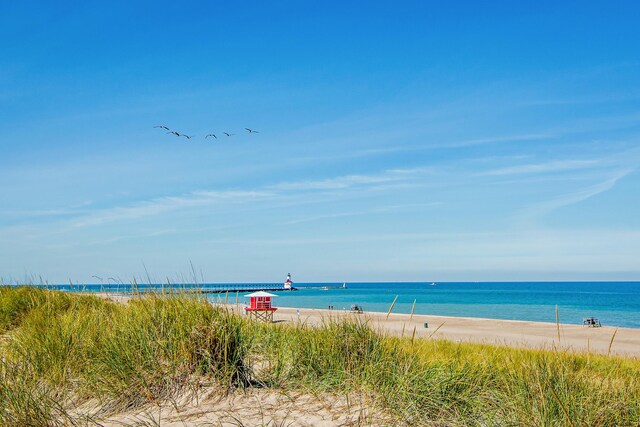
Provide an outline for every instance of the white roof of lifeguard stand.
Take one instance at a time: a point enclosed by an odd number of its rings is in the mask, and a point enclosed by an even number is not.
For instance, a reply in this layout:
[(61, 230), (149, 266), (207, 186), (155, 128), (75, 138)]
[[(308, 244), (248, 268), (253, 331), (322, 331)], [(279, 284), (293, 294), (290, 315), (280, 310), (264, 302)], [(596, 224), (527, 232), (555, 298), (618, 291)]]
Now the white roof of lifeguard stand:
[(244, 297), (273, 297), (277, 296), (277, 295), (262, 291), (258, 291), (253, 293), (245, 295)]

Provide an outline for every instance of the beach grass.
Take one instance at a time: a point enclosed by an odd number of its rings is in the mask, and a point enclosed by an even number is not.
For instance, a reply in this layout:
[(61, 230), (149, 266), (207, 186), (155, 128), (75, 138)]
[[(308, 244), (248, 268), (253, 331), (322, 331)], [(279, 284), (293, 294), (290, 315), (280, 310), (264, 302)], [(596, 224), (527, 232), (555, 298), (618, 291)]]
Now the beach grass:
[(222, 307), (209, 304), (200, 294), (150, 294), (123, 304), (89, 296), (25, 287), (0, 287), (0, 425), (67, 425), (173, 399), (188, 393), (197, 394), (201, 387), (214, 387), (222, 395), (253, 387), (298, 392), (364, 396), (373, 407), (388, 414), (400, 425), (454, 426), (640, 426), (640, 361), (635, 359), (557, 351), (530, 350), (441, 340), (392, 337), (373, 329), (362, 317), (347, 319), (327, 318), (321, 325), (309, 326), (299, 323), (264, 324), (251, 321)]

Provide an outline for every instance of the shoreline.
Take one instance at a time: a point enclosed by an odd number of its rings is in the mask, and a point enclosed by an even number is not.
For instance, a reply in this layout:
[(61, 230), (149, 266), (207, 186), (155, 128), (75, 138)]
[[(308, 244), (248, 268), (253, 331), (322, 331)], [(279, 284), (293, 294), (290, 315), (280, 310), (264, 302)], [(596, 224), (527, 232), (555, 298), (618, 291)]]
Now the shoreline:
[[(411, 337), (415, 328), (415, 338), (445, 339), (455, 342), (465, 342), (531, 349), (558, 350), (580, 353), (609, 354), (640, 359), (640, 329), (605, 326), (597, 328), (571, 324), (559, 324), (560, 340), (558, 342), (558, 326), (554, 323), (435, 315), (391, 313), (387, 320), (387, 313), (378, 312), (352, 313), (350, 311), (304, 308), (279, 307), (274, 316), (274, 322), (317, 324), (327, 319), (352, 318), (358, 316), (369, 322), (373, 328), (397, 336)], [(244, 305), (226, 304), (239, 313)], [(300, 312), (299, 318), (296, 311)], [(423, 327), (426, 322), (428, 327)]]
[[(640, 329), (608, 326), (596, 327), (562, 323), (558, 324), (543, 322), (419, 314), (391, 313), (387, 320), (387, 313), (377, 312), (352, 313), (348, 310), (333, 310), (314, 308), (301, 308), (279, 307), (274, 316), (274, 324), (300, 322), (311, 325), (318, 324), (328, 319), (352, 318), (357, 316), (369, 322), (373, 328), (396, 336), (412, 337), (414, 328), (416, 338), (446, 339), (455, 342), (464, 342), (530, 349), (557, 350), (579, 353), (607, 354), (640, 359)], [(136, 297), (128, 295), (90, 292), (86, 293), (119, 302), (125, 302)], [(214, 305), (226, 307), (242, 315), (244, 304), (210, 302)], [(560, 340), (558, 340), (558, 326), (560, 331)]]

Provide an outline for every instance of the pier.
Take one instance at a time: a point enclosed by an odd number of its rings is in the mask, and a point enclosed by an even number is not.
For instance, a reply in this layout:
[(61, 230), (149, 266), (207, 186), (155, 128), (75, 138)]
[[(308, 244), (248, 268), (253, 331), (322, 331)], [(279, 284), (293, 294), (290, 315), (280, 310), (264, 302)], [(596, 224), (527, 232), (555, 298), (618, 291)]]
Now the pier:
[(102, 284), (85, 285), (81, 286), (58, 285), (50, 286), (52, 289), (56, 289), (68, 291), (92, 291), (123, 294), (151, 293), (155, 292), (164, 293), (189, 293), (216, 294), (250, 292), (262, 291), (269, 292), (295, 291), (299, 290), (292, 286), (288, 288), (281, 283), (275, 284), (242, 283), (232, 284), (212, 284), (185, 283), (181, 284), (112, 284), (108, 285)]
[(264, 291), (271, 292), (294, 291), (298, 290), (296, 287), (286, 288), (281, 284), (268, 284), (264, 285), (256, 284), (233, 284), (231, 285), (220, 285), (220, 287), (213, 286), (215, 287), (201, 287), (197, 292), (208, 294), (209, 293), (245, 292)]

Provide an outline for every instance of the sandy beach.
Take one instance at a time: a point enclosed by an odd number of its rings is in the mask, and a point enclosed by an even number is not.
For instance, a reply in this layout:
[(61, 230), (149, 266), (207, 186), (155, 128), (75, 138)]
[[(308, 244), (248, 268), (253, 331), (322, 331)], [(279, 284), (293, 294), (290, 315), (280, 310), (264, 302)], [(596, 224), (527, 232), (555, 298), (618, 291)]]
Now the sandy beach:
[[(557, 349), (576, 352), (587, 352), (640, 358), (640, 329), (605, 326), (596, 328), (570, 324), (560, 324), (560, 337), (558, 341), (558, 329), (555, 323), (429, 315), (415, 315), (391, 313), (387, 319), (387, 313), (369, 312), (358, 314), (349, 311), (301, 308), (300, 309), (280, 307), (274, 315), (274, 322), (301, 322), (311, 325), (318, 324), (325, 319), (359, 316), (369, 322), (373, 328), (381, 330), (397, 336), (412, 336), (414, 328), (416, 338), (446, 339), (456, 342), (470, 342), (533, 349)], [(125, 295), (99, 294), (104, 297), (123, 302), (132, 297)], [(242, 305), (229, 304), (226, 306), (242, 314)]]
[(427, 315), (390, 314), (374, 312), (359, 314), (339, 310), (299, 309), (300, 314), (299, 319), (295, 308), (279, 308), (274, 317), (274, 321), (317, 323), (325, 318), (362, 316), (375, 327), (395, 335), (411, 336), (415, 327), (415, 337), (422, 338), (446, 339), (458, 342), (473, 342), (524, 348), (545, 349), (559, 349), (577, 352), (588, 352), (607, 354), (611, 343), (611, 354), (630, 357), (640, 357), (640, 329), (611, 327), (607, 326), (595, 328), (580, 325), (560, 324), (560, 340), (558, 340), (558, 329), (555, 323), (473, 318)]

